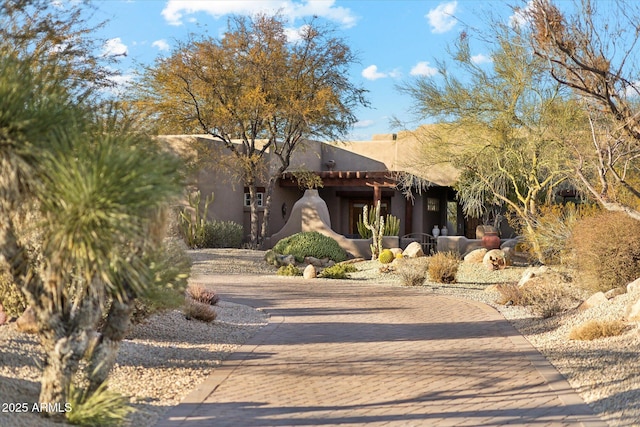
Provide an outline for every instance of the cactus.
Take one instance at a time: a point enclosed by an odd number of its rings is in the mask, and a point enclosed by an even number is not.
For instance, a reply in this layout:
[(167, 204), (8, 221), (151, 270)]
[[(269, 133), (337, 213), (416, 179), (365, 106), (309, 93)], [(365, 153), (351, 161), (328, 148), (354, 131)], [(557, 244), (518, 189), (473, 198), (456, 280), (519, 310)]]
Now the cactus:
[(212, 192), (205, 200), (203, 209), (200, 208), (201, 194), (199, 190), (194, 193), (188, 194), (188, 202), (191, 209), (183, 208), (179, 213), (179, 221), (182, 234), (188, 247), (195, 248), (201, 244), (204, 236), (206, 221), (206, 215), (209, 205), (213, 202), (214, 196)]
[(400, 228), (400, 220), (396, 216), (389, 214), (386, 215), (384, 234), (386, 236), (398, 236)]
[(370, 221), (369, 218), (368, 206), (365, 205), (363, 209), (363, 213), (362, 217), (366, 228), (372, 232), (372, 244), (370, 245), (372, 256), (372, 260), (376, 260), (382, 250), (382, 238), (384, 234), (385, 224), (384, 218), (380, 214), (380, 201), (378, 201), (373, 214), (374, 221)]
[(385, 249), (380, 252), (378, 259), (381, 263), (386, 264), (391, 263), (395, 258), (394, 253), (389, 249)]

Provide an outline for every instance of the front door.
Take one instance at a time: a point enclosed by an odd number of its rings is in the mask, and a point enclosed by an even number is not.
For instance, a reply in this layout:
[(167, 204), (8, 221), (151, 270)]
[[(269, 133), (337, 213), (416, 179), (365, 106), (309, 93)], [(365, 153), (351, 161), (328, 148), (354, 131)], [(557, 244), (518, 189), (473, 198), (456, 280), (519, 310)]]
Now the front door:
[[(359, 236), (358, 228), (357, 224), (362, 216), (364, 206), (368, 205), (370, 211), (372, 208), (372, 199), (351, 199), (349, 202), (349, 234), (356, 236)], [(388, 210), (390, 202), (389, 198), (383, 198), (381, 201), (381, 207), (380, 212), (383, 217), (387, 215)]]

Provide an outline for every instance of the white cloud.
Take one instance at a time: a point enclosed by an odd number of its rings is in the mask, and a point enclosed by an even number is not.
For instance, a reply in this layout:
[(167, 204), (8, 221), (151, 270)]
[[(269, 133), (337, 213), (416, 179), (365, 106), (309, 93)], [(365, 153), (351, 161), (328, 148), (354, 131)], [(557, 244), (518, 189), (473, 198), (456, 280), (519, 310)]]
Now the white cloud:
[(355, 123), (353, 125), (354, 128), (365, 128), (373, 126), (375, 123), (375, 121), (373, 120), (368, 119), (366, 120), (362, 120), (358, 121)]
[(371, 65), (367, 67), (361, 73), (363, 77), (369, 80), (375, 80), (388, 77), (388, 74), (386, 73), (379, 72), (377, 66), (375, 65)]
[(123, 44), (120, 38), (113, 38), (106, 41), (103, 47), (103, 56), (126, 56), (128, 52), (127, 45)]
[(206, 13), (216, 18), (231, 14), (246, 15), (253, 15), (257, 13), (272, 13), (280, 11), (283, 15), (292, 21), (300, 18), (318, 16), (338, 23), (345, 28), (353, 27), (357, 21), (357, 17), (347, 8), (335, 5), (335, 0), (304, 0), (300, 1), (292, 0), (220, 0), (216, 1), (204, 0), (169, 0), (161, 14), (170, 25), (182, 25), (184, 16), (201, 12)]
[(158, 50), (162, 51), (166, 51), (170, 50), (170, 47), (168, 43), (163, 39), (159, 39), (161, 40), (157, 40), (152, 43), (152, 47), (154, 47), (158, 48)]
[(528, 22), (527, 14), (533, 7), (533, 0), (530, 0), (524, 8), (516, 8), (514, 14), (509, 17), (509, 24), (514, 28), (518, 28), (525, 27)]
[(454, 16), (457, 8), (457, 1), (453, 1), (446, 3), (442, 3), (435, 8), (430, 10), (425, 16), (432, 27), (432, 33), (444, 33), (452, 29), (456, 25), (457, 21)]
[(489, 57), (485, 55), (481, 54), (478, 54), (471, 57), (471, 61), (476, 64), (491, 63), (492, 61), (493, 60)]
[(423, 76), (430, 77), (436, 75), (438, 71), (436, 67), (431, 67), (427, 61), (421, 61), (416, 64), (410, 71), (410, 75), (415, 76)]

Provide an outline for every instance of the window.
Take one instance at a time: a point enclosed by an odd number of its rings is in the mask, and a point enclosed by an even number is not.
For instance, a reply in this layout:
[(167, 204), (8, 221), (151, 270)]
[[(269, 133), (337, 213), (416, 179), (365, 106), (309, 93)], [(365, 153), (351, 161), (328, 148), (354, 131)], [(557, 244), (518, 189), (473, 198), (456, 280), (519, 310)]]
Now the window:
[[(258, 192), (257, 195), (257, 206), (259, 207), (263, 207), (264, 193), (265, 192)], [(250, 194), (248, 191), (244, 193), (244, 207), (250, 207)]]
[(440, 209), (439, 199), (435, 198), (427, 198), (427, 211), (431, 211), (438, 212)]

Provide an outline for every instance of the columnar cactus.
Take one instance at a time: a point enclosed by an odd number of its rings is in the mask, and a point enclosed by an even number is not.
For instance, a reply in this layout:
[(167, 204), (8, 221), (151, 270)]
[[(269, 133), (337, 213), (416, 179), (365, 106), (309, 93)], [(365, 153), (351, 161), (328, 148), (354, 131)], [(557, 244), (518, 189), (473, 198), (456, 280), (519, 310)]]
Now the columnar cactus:
[(368, 207), (366, 204), (363, 209), (363, 219), (365, 227), (372, 231), (372, 244), (370, 245), (372, 256), (372, 260), (376, 260), (381, 252), (382, 250), (382, 240), (385, 228), (384, 219), (380, 214), (381, 204), (378, 200), (375, 210), (375, 214), (374, 216), (375, 220), (372, 224), (369, 220)]

